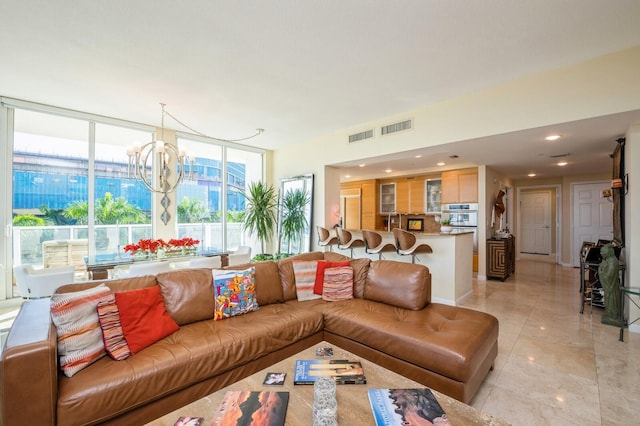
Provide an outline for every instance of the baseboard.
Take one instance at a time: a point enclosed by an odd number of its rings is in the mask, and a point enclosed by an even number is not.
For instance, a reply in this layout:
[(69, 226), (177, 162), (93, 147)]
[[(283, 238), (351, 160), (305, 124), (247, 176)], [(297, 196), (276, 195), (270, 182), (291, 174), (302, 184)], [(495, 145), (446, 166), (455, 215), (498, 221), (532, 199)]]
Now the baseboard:
[(470, 290), (462, 296), (456, 300), (456, 306), (458, 306), (471, 297), (472, 297), (473, 293), (473, 290)]
[(487, 276), (485, 275), (477, 275), (476, 279), (481, 281), (485, 281), (487, 280)]
[(431, 301), (432, 303), (436, 303), (443, 304), (451, 306), (456, 306), (456, 303), (453, 301), (448, 299), (436, 298), (438, 297), (434, 298), (432, 297)]

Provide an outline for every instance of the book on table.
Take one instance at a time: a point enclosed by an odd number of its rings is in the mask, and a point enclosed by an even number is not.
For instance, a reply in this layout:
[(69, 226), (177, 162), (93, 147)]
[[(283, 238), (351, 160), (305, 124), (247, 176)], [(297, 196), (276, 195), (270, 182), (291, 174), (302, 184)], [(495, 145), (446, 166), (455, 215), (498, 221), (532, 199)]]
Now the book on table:
[(313, 359), (311, 360), (296, 360), (294, 376), (294, 385), (309, 384), (313, 384), (318, 377), (331, 377), (335, 380), (337, 384), (366, 384), (366, 379), (361, 362), (356, 360)]
[(216, 411), (211, 426), (222, 426), (226, 425), (243, 426), (262, 426), (266, 425), (273, 426), (280, 426), (284, 425), (289, 399), (289, 392), (265, 391), (227, 391)]
[(438, 425), (451, 426), (451, 423), (430, 389), (426, 388), (417, 388), (415, 389), (369, 389), (368, 394), (374, 418), (377, 426), (397, 426), (408, 425), (419, 426)]

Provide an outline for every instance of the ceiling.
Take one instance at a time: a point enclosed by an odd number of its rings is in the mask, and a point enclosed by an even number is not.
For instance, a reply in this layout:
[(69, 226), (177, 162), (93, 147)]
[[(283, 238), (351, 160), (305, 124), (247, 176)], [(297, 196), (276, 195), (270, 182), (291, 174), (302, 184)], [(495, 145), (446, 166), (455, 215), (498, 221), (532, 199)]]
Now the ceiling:
[[(606, 2), (599, 0), (538, 0), (534, 2), (447, 0), (413, 0), (397, 2), (354, 0), (328, 3), (308, 0), (253, 1), (169, 0), (114, 0), (98, 2), (46, 1), (0, 2), (0, 59), (0, 95), (159, 126), (161, 117), (160, 104), (190, 128), (214, 138), (239, 139), (253, 134), (258, 127), (266, 132), (243, 143), (270, 149), (311, 140), (349, 127), (617, 51), (640, 45), (640, 2), (633, 0)], [(520, 176), (531, 171), (544, 176), (559, 172), (548, 156), (565, 153), (573, 172), (593, 172), (603, 167), (602, 157), (613, 150), (616, 140), (639, 115), (633, 112), (567, 124), (551, 129), (535, 129), (434, 147), (420, 152), (425, 158), (443, 157), (447, 165), (486, 164), (509, 176)], [(372, 173), (373, 166), (406, 172), (431, 166), (414, 157), (420, 150), (383, 159), (367, 159), (368, 167), (345, 170), (343, 174)], [(560, 141), (549, 143), (542, 139), (548, 131), (562, 134)], [(165, 127), (190, 131), (168, 118)]]

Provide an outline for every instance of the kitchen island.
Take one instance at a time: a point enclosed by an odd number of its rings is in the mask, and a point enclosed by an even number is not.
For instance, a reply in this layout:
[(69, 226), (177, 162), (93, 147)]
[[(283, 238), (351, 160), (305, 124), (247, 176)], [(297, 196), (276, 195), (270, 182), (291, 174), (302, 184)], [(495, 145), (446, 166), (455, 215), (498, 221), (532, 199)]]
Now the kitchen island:
[[(415, 233), (417, 241), (430, 245), (434, 253), (428, 254), (418, 254), (416, 262), (428, 267), (432, 276), (432, 282), (431, 301), (456, 306), (472, 294), (473, 263), (473, 232), (465, 231), (463, 232), (441, 233)], [(392, 252), (383, 254), (383, 259), (411, 262), (411, 256), (402, 256)], [(367, 255), (364, 247), (354, 249), (353, 257), (368, 257), (373, 260), (377, 259), (378, 255)], [(375, 231), (381, 234), (385, 243), (395, 243), (392, 232)], [(363, 239), (362, 232), (358, 230), (349, 230), (354, 237)], [(334, 248), (334, 250), (348, 256), (350, 251)]]

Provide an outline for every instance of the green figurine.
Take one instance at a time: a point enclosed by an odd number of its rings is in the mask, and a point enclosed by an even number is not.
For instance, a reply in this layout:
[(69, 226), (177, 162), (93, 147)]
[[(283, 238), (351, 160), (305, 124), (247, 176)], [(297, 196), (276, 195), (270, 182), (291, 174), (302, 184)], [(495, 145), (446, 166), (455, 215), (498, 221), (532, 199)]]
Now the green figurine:
[(619, 260), (616, 258), (614, 249), (611, 244), (606, 244), (600, 250), (602, 260), (598, 268), (598, 274), (600, 282), (604, 291), (605, 314), (600, 321), (604, 324), (618, 326), (619, 328), (621, 322), (620, 319), (621, 300), (619, 274)]

